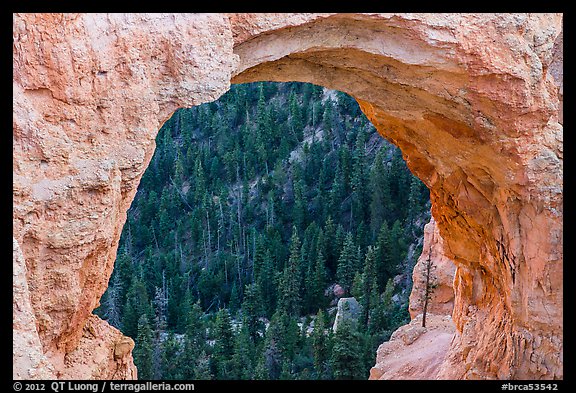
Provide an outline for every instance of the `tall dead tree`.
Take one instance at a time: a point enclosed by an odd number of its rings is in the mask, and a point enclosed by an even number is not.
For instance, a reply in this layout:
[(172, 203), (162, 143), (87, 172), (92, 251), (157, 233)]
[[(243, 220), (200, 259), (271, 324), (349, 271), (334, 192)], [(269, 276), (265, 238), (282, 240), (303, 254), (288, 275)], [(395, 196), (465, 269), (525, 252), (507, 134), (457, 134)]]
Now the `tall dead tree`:
[(428, 256), (423, 266), (424, 274), (424, 288), (425, 286), (423, 297), (423, 310), (422, 327), (426, 327), (426, 319), (429, 301), (431, 300), (434, 290), (437, 286), (436, 279), (434, 275), (435, 266), (432, 261), (431, 256), (432, 251), (433, 237), (430, 243), (430, 247), (428, 252)]

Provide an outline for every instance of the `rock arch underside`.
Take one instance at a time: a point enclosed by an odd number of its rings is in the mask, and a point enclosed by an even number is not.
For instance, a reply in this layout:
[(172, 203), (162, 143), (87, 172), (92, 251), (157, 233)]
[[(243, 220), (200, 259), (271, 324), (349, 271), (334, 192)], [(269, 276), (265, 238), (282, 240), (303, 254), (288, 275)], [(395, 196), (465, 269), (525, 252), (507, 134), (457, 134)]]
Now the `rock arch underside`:
[(131, 352), (134, 342), (92, 314), (107, 286), (123, 224), (140, 179), (154, 153), (156, 132), (176, 109), (217, 100), (232, 84), (259, 81), (298, 81), (314, 83), (351, 94), (382, 135), (400, 148), (411, 171), (430, 188), (433, 215), (446, 257), (455, 262), (453, 322), (455, 330), (436, 379), (563, 379), (563, 183), (563, 53), (562, 14), (35, 14), (13, 14), (13, 378), (136, 378)]

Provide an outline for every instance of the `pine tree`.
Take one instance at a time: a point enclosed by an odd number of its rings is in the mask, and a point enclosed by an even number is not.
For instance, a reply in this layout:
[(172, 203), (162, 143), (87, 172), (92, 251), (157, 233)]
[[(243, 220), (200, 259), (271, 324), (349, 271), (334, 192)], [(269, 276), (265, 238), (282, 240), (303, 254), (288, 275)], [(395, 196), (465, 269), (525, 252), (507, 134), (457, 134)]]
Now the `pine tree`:
[(230, 298), (230, 303), (229, 301), (228, 307), (230, 311), (234, 316), (240, 307), (241, 302), (240, 297), (240, 292), (238, 288), (237, 280), (235, 280), (232, 286)]
[(177, 361), (178, 379), (212, 379), (208, 362), (209, 358), (205, 351), (207, 346), (206, 341), (206, 329), (202, 317), (203, 313), (198, 302), (193, 304), (190, 308), (184, 310), (187, 322), (185, 330), (184, 343), (184, 347)]
[(325, 102), (323, 115), (322, 119), (324, 126), (324, 131), (326, 135), (325, 140), (330, 142), (330, 151), (333, 151), (335, 148), (335, 137), (334, 128), (335, 124), (334, 115), (334, 105), (332, 100), (329, 99)]
[(390, 251), (391, 257), (391, 264), (390, 268), (393, 274), (397, 274), (399, 267), (402, 263), (407, 251), (407, 248), (403, 238), (404, 238), (401, 222), (397, 219), (393, 224), (389, 234), (390, 238), (391, 247)]
[(363, 294), (363, 276), (360, 271), (356, 271), (354, 275), (354, 277), (351, 288), (350, 293), (353, 297), (357, 299), (361, 299)]
[(244, 299), (242, 305), (242, 316), (243, 326), (245, 325), (252, 343), (256, 343), (259, 337), (259, 333), (263, 326), (259, 319), (263, 315), (263, 310), (260, 293), (257, 285), (253, 284), (245, 286)]
[(421, 269), (423, 270), (424, 292), (422, 295), (423, 311), (422, 323), (422, 327), (426, 327), (426, 321), (428, 305), (433, 295), (434, 290), (437, 285), (435, 274), (435, 266), (431, 258), (433, 239), (430, 244), (430, 249), (429, 249), (427, 258)]
[(244, 318), (242, 327), (237, 335), (236, 335), (234, 343), (234, 353), (231, 360), (231, 369), (234, 379), (245, 380), (251, 380), (254, 376), (254, 343), (250, 334), (248, 321)]
[(337, 274), (338, 282), (349, 294), (352, 287), (355, 271), (357, 253), (357, 249), (354, 243), (352, 234), (349, 232), (346, 236), (342, 252), (338, 260), (338, 265)]
[(366, 151), (365, 153), (366, 136), (362, 129), (357, 134), (356, 144), (353, 157), (353, 167), (351, 181), (352, 191), (352, 212), (353, 222), (350, 223), (356, 226), (361, 222), (368, 220), (368, 200), (366, 164)]
[(266, 332), (263, 350), (262, 366), (260, 369), (258, 374), (264, 379), (272, 379), (274, 380), (279, 378), (284, 360), (281, 345), (283, 330), (280, 314), (277, 311), (273, 316)]
[(340, 165), (337, 165), (335, 174), (334, 181), (330, 194), (330, 211), (336, 213), (338, 217), (341, 216), (342, 210), (342, 202), (345, 197), (346, 189), (346, 181), (344, 177), (344, 173)]
[(371, 303), (373, 291), (378, 291), (377, 283), (375, 283), (376, 277), (376, 268), (375, 263), (376, 255), (376, 251), (373, 246), (369, 246), (366, 254), (362, 276), (362, 293), (360, 299), (360, 304), (362, 307), (362, 322), (364, 326), (367, 326), (370, 309), (376, 305)]
[(363, 346), (362, 339), (353, 324), (346, 321), (343, 324), (339, 325), (334, 337), (334, 342), (331, 357), (331, 363), (335, 379), (340, 380), (367, 379), (365, 374), (363, 364), (362, 348)]
[(312, 340), (314, 363), (317, 379), (325, 379), (326, 363), (328, 360), (328, 352), (326, 346), (326, 331), (324, 323), (324, 315), (323, 310), (319, 309), (315, 319), (314, 328), (312, 335)]
[(171, 380), (180, 379), (180, 371), (178, 366), (179, 364), (178, 359), (181, 353), (181, 349), (180, 344), (176, 338), (173, 332), (169, 331), (167, 337), (163, 343), (163, 350), (161, 356), (161, 366), (162, 374), (161, 379)]
[(395, 270), (394, 265), (394, 256), (393, 245), (390, 238), (390, 233), (387, 221), (383, 221), (382, 225), (379, 231), (376, 243), (376, 256), (378, 263), (377, 274), (380, 291), (384, 290), (387, 280), (392, 277)]
[(305, 196), (306, 186), (304, 180), (300, 179), (295, 183), (294, 188), (295, 198), (292, 216), (293, 216), (295, 227), (301, 229), (305, 227), (307, 222), (307, 204)]
[(302, 113), (295, 94), (293, 90), (289, 97), (290, 123), (291, 130), (295, 137), (298, 142), (303, 141), (303, 132), (304, 126), (303, 122)]
[(326, 254), (326, 265), (329, 271), (329, 275), (333, 277), (336, 273), (337, 265), (337, 261), (339, 256), (339, 252), (338, 247), (336, 236), (336, 226), (331, 216), (328, 216), (325, 224), (324, 231), (325, 245), (331, 245), (325, 248)]
[(279, 378), (279, 380), (292, 380), (294, 379), (293, 374), (291, 368), (290, 362), (286, 361), (285, 361), (282, 366), (281, 372)]
[(375, 159), (369, 175), (369, 189), (371, 190), (370, 207), (370, 225), (373, 236), (379, 231), (384, 221), (391, 218), (388, 212), (396, 210), (392, 202), (389, 177), (388, 172), (383, 163), (384, 157), (384, 149), (381, 149)]
[(111, 282), (105, 293), (103, 305), (104, 309), (104, 317), (109, 324), (119, 329), (123, 328), (122, 327), (121, 320), (121, 301), (122, 283), (119, 274), (115, 272), (116, 273), (112, 274)]
[(138, 332), (135, 344), (136, 344), (133, 352), (135, 365), (137, 366), (139, 379), (144, 380), (148, 380), (153, 378), (154, 369), (153, 364), (153, 333), (146, 314), (142, 314), (138, 321)]
[(326, 299), (324, 295), (324, 291), (327, 286), (327, 276), (325, 264), (324, 251), (321, 249), (319, 249), (317, 258), (315, 259), (314, 268), (312, 274), (312, 278), (310, 286), (312, 295), (311, 297), (312, 301), (312, 307), (321, 308), (325, 307)]
[(227, 309), (220, 309), (216, 315), (216, 318), (214, 330), (214, 339), (213, 354), (211, 358), (213, 374), (215, 375), (216, 379), (230, 379), (232, 370), (231, 358), (233, 353), (233, 334), (230, 316)]
[[(377, 335), (383, 332), (389, 325), (386, 319), (386, 310), (387, 304), (383, 301), (382, 297), (378, 291), (378, 285), (375, 277), (372, 282), (370, 305), (368, 321), (368, 332), (373, 336)], [(389, 280), (390, 288), (392, 287), (392, 282), (393, 281)]]
[(299, 317), (301, 306), (301, 290), (300, 286), (301, 278), (301, 255), (300, 251), (301, 245), (299, 237), (295, 226), (294, 228), (290, 242), (290, 256), (287, 265), (284, 270), (280, 281), (278, 298), (279, 300), (279, 309), (292, 317)]
[(143, 282), (136, 276), (132, 278), (132, 282), (126, 296), (126, 304), (124, 307), (124, 314), (122, 319), (123, 333), (130, 337), (136, 337), (138, 333), (138, 322), (142, 315), (146, 315), (148, 319), (152, 318), (154, 314), (148, 298), (147, 292)]

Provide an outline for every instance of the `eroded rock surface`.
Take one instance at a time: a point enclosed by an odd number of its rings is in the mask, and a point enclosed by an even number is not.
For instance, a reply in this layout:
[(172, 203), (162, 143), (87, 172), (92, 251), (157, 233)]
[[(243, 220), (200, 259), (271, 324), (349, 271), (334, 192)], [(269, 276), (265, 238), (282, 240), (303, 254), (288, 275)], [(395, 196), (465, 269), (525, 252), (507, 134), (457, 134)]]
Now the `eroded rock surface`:
[(453, 261), (446, 257), (444, 250), (443, 241), (433, 217), (432, 217), (429, 223), (424, 226), (424, 239), (422, 252), (413, 270), (413, 285), (409, 300), (409, 311), (412, 320), (419, 314), (423, 312), (423, 305), (425, 297), (425, 278), (426, 271), (425, 266), (429, 257), (432, 266), (430, 277), (430, 285), (433, 286), (427, 310), (430, 314), (447, 315), (451, 315), (453, 310), (454, 294), (453, 284), (456, 267)]
[(455, 326), (449, 315), (441, 315), (431, 314), (427, 315), (426, 327), (422, 327), (422, 314), (418, 314), (408, 325), (402, 326), (393, 333), (390, 340), (380, 345), (377, 352), (376, 365), (370, 370), (370, 379), (375, 380), (403, 379), (412, 380), (427, 380), (438, 379), (440, 369), (446, 358), (450, 344), (454, 336)]
[[(24, 257), (27, 289), (14, 278), (14, 287), (32, 307), (14, 310), (14, 321), (30, 308), (43, 356), (52, 364), (58, 376), (76, 367), (70, 356), (82, 346), (85, 328), (111, 274), (119, 237), (138, 183), (153, 154), (155, 134), (176, 108), (216, 100), (231, 84), (262, 80), (311, 82), (352, 94), (381, 134), (400, 147), (409, 167), (431, 190), (432, 213), (444, 242), (445, 255), (456, 264), (453, 320), (457, 330), (438, 378), (563, 378), (562, 185), (563, 152), (562, 101), (562, 14), (175, 14), (13, 14), (13, 233)], [(12, 375), (25, 377), (26, 373), (15, 360)], [(23, 352), (18, 341), (14, 341), (14, 360)], [(117, 367), (111, 350), (112, 362), (99, 363)], [(16, 335), (24, 328), (15, 322)], [(34, 364), (45, 364), (40, 355)], [(103, 371), (92, 378), (112, 374)]]

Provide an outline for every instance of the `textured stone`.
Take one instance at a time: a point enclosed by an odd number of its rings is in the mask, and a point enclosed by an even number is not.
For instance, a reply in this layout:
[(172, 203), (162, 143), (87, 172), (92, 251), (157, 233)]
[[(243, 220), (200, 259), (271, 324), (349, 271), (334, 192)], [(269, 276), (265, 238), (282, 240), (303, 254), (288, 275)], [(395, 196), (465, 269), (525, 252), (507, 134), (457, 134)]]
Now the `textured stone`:
[[(456, 264), (453, 318), (457, 331), (438, 376), (450, 378), (563, 378), (563, 239), (562, 14), (130, 14), (13, 14), (13, 234), (23, 253), (27, 287), (16, 283), (24, 299), (29, 298), (43, 354), (58, 370), (75, 368), (71, 356), (81, 345), (84, 328), (108, 283), (126, 213), (155, 148), (154, 138), (161, 125), (178, 108), (215, 100), (234, 83), (268, 80), (310, 82), (352, 94), (381, 134), (400, 147), (410, 169), (430, 188), (432, 213), (444, 242), (444, 254)], [(14, 341), (14, 359), (21, 351), (20, 342)], [(26, 374), (15, 365), (13, 376)]]
[(456, 328), (449, 316), (430, 314), (427, 317), (426, 329), (422, 327), (422, 314), (420, 314), (407, 325), (402, 326), (393, 333), (390, 340), (380, 345), (377, 351), (376, 364), (370, 371), (370, 380), (409, 379), (439, 379), (439, 372), (447, 355)]
[(13, 354), (13, 379), (55, 379), (54, 367), (52, 365), (44, 355), (42, 347), (35, 324), (36, 319), (29, 298), (29, 292), (26, 277), (26, 267), (23, 256), (17, 241), (13, 238)]
[(357, 300), (353, 296), (348, 298), (339, 298), (337, 306), (337, 311), (333, 325), (333, 332), (336, 332), (338, 330), (338, 326), (344, 323), (356, 324), (360, 315), (361, 311), (361, 307)]
[(454, 296), (453, 283), (456, 266), (444, 253), (443, 241), (439, 232), (437, 225), (432, 217), (429, 223), (424, 226), (424, 238), (422, 252), (413, 270), (413, 284), (409, 302), (409, 310), (412, 320), (418, 314), (423, 312), (423, 304), (425, 297), (425, 265), (429, 256), (432, 266), (430, 283), (434, 286), (430, 300), (428, 305), (427, 312), (440, 315), (452, 315)]

